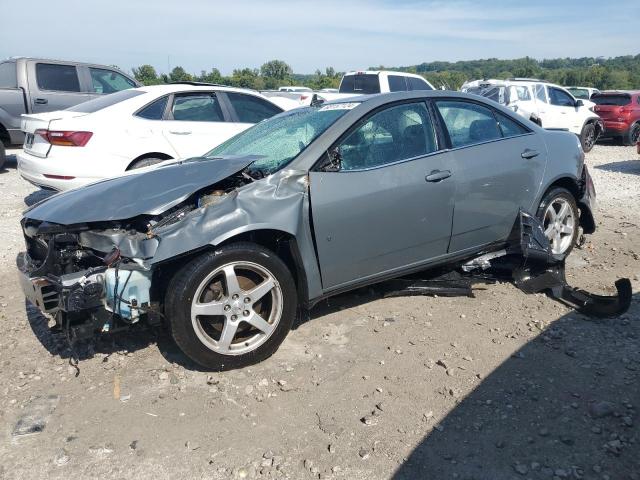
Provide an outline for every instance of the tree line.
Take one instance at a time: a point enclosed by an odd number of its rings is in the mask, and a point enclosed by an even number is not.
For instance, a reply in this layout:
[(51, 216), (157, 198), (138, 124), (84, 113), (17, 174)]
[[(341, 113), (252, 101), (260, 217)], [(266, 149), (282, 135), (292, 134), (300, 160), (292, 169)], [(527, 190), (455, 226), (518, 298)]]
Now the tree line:
[[(409, 66), (391, 67), (378, 66), (369, 68), (377, 70), (388, 69), (420, 74), (436, 87), (457, 90), (467, 80), (498, 78), (502, 79), (515, 77), (536, 78), (567, 86), (586, 86), (601, 89), (640, 89), (640, 55), (630, 55), (610, 58), (601, 57), (565, 58), (538, 60), (528, 57), (509, 60), (503, 60), (492, 58), (479, 60), (450, 62), (436, 61)], [(235, 69), (230, 76), (225, 76), (216, 68), (196, 74), (186, 72), (184, 68), (177, 66), (168, 73), (157, 73), (152, 65), (144, 65), (132, 69), (136, 79), (146, 85), (150, 85), (183, 81), (194, 81), (212, 83), (259, 90), (272, 89), (287, 85), (302, 85), (316, 90), (324, 88), (338, 88), (343, 73), (329, 67), (323, 71), (318, 70), (313, 74), (296, 74), (288, 64), (281, 60), (270, 60), (258, 68)]]

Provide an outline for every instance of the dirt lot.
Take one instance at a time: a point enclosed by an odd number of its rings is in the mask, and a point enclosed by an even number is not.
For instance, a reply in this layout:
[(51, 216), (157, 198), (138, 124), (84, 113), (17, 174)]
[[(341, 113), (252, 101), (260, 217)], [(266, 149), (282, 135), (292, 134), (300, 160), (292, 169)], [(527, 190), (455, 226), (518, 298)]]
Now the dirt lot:
[[(476, 291), (476, 298), (381, 298), (370, 288), (320, 304), (288, 337), (277, 354), (262, 364), (247, 369), (211, 375), (190, 364), (162, 331), (115, 337), (82, 346), (79, 377), (69, 365), (66, 343), (49, 336), (45, 319), (25, 303), (16, 281), (15, 260), (23, 245), (18, 222), (22, 209), (44, 195), (20, 179), (12, 161), (0, 175), (0, 225), (4, 245), (0, 267), (0, 426), (0, 478), (200, 478), (473, 479), (640, 479), (640, 160), (632, 147), (598, 146), (587, 158), (598, 192), (598, 231), (568, 261), (571, 283), (593, 291), (612, 291), (613, 282), (622, 275), (633, 279), (635, 296), (631, 311), (619, 318), (603, 321), (588, 320), (545, 296), (527, 296), (508, 284), (489, 285)], [(29, 416), (40, 421), (32, 435), (13, 435), (28, 425)]]

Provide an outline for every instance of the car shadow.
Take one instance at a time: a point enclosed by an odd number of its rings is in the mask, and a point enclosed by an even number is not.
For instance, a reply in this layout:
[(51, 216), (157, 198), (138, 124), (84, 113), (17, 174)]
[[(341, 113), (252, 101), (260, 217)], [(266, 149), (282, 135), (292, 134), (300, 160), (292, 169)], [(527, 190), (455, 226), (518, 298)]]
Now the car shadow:
[(37, 203), (46, 199), (53, 195), (57, 194), (58, 192), (54, 190), (50, 189), (45, 189), (41, 188), (41, 189), (36, 190), (28, 195), (24, 198), (24, 202), (27, 207), (31, 207)]
[(613, 162), (596, 166), (594, 167), (597, 169), (613, 172), (632, 174), (640, 175), (640, 159), (631, 159), (633, 160), (621, 161)]
[(501, 480), (518, 478), (591, 479), (640, 479), (640, 446), (638, 409), (640, 405), (640, 321), (640, 294), (635, 294), (630, 311), (618, 318), (603, 320), (592, 320), (572, 312), (551, 323), (545, 330), (509, 357), (464, 398), (460, 398), (443, 420), (437, 424), (427, 419), (424, 428), (428, 433), (393, 475), (394, 480), (444, 478)]

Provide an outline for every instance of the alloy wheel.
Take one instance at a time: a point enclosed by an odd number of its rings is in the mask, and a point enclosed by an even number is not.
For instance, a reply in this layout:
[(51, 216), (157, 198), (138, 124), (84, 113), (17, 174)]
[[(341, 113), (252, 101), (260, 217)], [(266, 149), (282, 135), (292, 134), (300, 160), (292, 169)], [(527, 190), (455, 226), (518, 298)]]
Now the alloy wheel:
[(232, 262), (215, 269), (199, 284), (191, 304), (191, 321), (196, 334), (202, 343), (216, 353), (227, 355), (243, 355), (260, 347), (274, 332), (282, 316), (283, 306), (283, 295), (279, 284), (273, 274), (261, 265), (249, 262)]
[(562, 197), (558, 197), (549, 203), (545, 211), (543, 221), (544, 231), (551, 245), (553, 255), (562, 255), (570, 248), (572, 243), (576, 226), (576, 220), (573, 209), (568, 201)]

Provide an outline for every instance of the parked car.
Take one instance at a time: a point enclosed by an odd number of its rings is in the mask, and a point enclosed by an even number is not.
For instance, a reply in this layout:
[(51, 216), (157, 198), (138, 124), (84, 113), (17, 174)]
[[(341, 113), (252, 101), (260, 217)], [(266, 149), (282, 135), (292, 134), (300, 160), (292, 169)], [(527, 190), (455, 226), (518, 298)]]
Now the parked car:
[(589, 87), (570, 86), (565, 89), (570, 92), (576, 99), (586, 100), (590, 100), (593, 95), (601, 91), (595, 88)]
[(21, 145), (25, 138), (20, 128), (21, 114), (36, 114), (64, 109), (97, 97), (127, 89), (141, 86), (136, 80), (118, 69), (109, 66), (77, 62), (32, 58), (15, 58), (0, 62), (0, 140), (6, 145)]
[(545, 128), (566, 129), (578, 135), (584, 152), (589, 152), (593, 147), (604, 129), (603, 123), (597, 114), (590, 109), (594, 104), (585, 100), (577, 100), (563, 87), (535, 79), (516, 79), (505, 80), (479, 80), (465, 83), (462, 87), (461, 91), (485, 97), (495, 101), (505, 106)]
[(283, 87), (279, 87), (278, 91), (281, 92), (309, 92), (313, 91), (312, 89), (308, 87), (298, 86), (281, 86)]
[(329, 101), (362, 95), (403, 91), (426, 90), (434, 90), (433, 86), (420, 75), (403, 72), (385, 71), (354, 71), (344, 74), (338, 90), (329, 88), (316, 91), (297, 92), (293, 95), (289, 92), (261, 92), (270, 97), (281, 95), (297, 99), (301, 105), (310, 105), (314, 99), (318, 101)]
[(593, 96), (592, 99), (595, 104), (594, 110), (603, 120), (605, 129), (604, 136), (615, 138), (621, 140), (624, 145), (635, 145), (640, 138), (640, 90), (634, 91), (605, 91)]
[[(200, 155), (252, 125), (283, 111), (275, 102), (286, 103), (284, 99), (270, 100), (251, 90), (211, 85), (181, 83), (175, 84), (150, 86), (127, 90), (86, 102), (66, 110), (23, 117), (22, 127), (26, 134), (23, 151), (18, 153), (18, 171), (23, 178), (36, 185), (57, 190), (67, 190), (106, 178), (120, 175), (129, 170), (144, 167), (170, 159)], [(288, 101), (289, 107), (297, 106), (296, 102)]]
[(453, 92), (416, 91), (364, 97), (292, 110), (263, 121), (210, 151), (204, 157), (164, 164), (53, 196), (26, 211), (22, 222), (27, 248), (20, 274), (25, 296), (74, 335), (92, 335), (123, 328), (139, 321), (165, 318), (178, 345), (188, 356), (206, 368), (218, 370), (251, 364), (272, 355), (288, 333), (300, 306), (307, 308), (332, 295), (419, 270), (455, 265), (478, 255), (503, 249), (523, 210), (541, 219), (554, 256), (561, 259), (570, 253), (581, 226), (587, 234), (596, 229), (591, 210), (595, 194), (578, 140), (569, 132), (545, 130), (494, 102), (476, 96)]

